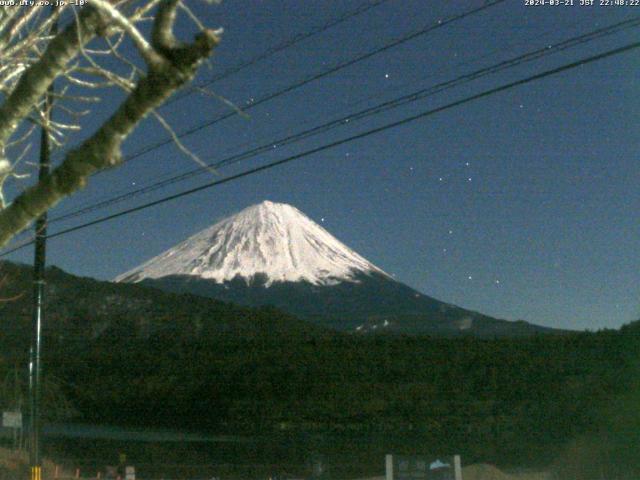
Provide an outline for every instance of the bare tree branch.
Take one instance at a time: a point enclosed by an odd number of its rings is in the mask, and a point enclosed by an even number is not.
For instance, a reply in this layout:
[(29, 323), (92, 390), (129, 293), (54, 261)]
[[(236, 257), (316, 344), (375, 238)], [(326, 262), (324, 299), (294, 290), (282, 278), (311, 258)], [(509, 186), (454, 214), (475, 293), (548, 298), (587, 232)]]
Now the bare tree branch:
[(162, 59), (146, 40), (142, 34), (133, 23), (107, 1), (103, 0), (92, 0), (92, 4), (127, 33), (134, 43), (136, 47), (147, 64), (151, 65), (161, 63)]
[(102, 23), (101, 18), (97, 10), (90, 8), (85, 8), (79, 16), (79, 21), (71, 24), (50, 42), (46, 50), (38, 62), (28, 68), (22, 75), (16, 86), (0, 108), (0, 149), (3, 148), (9, 138), (17, 128), (20, 123), (40, 100), (54, 79), (63, 73), (66, 66), (78, 53), (81, 47), (95, 36)]
[[(26, 228), (32, 221), (66, 196), (84, 187), (89, 176), (99, 170), (112, 167), (121, 163), (121, 147), (123, 142), (146, 116), (163, 103), (173, 92), (192, 79), (201, 63), (207, 59), (218, 42), (221, 31), (203, 29), (191, 44), (176, 41), (173, 30), (179, 0), (160, 0), (152, 29), (151, 42), (147, 42), (131, 21), (105, 0), (94, 0), (95, 8), (86, 8), (81, 11), (77, 20), (51, 40), (38, 62), (28, 67), (0, 109), (0, 150), (4, 146), (55, 78), (77, 70), (67, 66), (75, 56), (82, 55), (85, 46), (97, 33), (115, 26), (131, 36), (148, 69), (134, 82), (133, 77), (126, 79), (93, 63), (91, 67), (100, 72), (107, 80), (130, 92), (112, 116), (92, 135), (76, 148), (70, 151), (59, 166), (48, 176), (23, 192), (8, 206), (0, 212), (0, 246), (4, 246), (12, 236)], [(52, 134), (67, 129), (74, 129), (76, 125), (53, 121), (49, 126)], [(75, 97), (65, 93), (64, 98), (71, 99)], [(141, 16), (149, 11), (138, 9)], [(76, 78), (76, 84), (85, 80)]]

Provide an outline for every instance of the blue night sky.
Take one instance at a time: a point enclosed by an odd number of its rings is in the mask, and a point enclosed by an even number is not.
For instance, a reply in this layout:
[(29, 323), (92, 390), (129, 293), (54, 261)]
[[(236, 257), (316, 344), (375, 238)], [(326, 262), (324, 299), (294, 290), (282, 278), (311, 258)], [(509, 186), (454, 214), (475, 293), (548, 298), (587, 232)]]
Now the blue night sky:
[[(571, 329), (615, 328), (640, 317), (640, 134), (640, 50), (633, 50), (438, 113), (420, 120), (305, 157), (285, 165), (51, 240), (47, 261), (77, 275), (109, 280), (233, 212), (266, 199), (293, 204), (353, 249), (401, 281), (438, 299), (497, 317)], [(419, 37), (258, 106), (183, 139), (183, 143), (209, 163), (403, 95), (640, 14), (640, 6), (579, 6), (525, 6), (525, 0), (509, 0)], [(208, 86), (213, 92), (242, 108), (257, 99), (443, 19), (483, 5), (483, 0), (390, 0)], [(196, 83), (203, 82), (287, 40), (367, 4), (368, 0), (230, 0), (210, 6), (192, 1), (203, 24), (226, 29), (210, 67), (203, 66)], [(459, 86), (393, 110), (364, 119), (221, 169), (218, 177), (209, 172), (146, 195), (50, 226), (51, 233), (343, 138), (581, 58), (640, 40), (637, 26)], [(50, 213), (52, 218), (198, 167), (173, 145), (134, 159), (120, 168), (94, 177), (86, 190), (63, 202)], [(192, 94), (161, 109), (178, 133), (232, 111), (216, 97)], [(149, 118), (126, 143), (126, 155), (167, 136), (154, 120)], [(8, 257), (15, 261), (31, 262), (31, 246)], [(108, 99), (100, 108), (94, 124), (116, 106)], [(194, 30), (185, 22), (181, 34)]]

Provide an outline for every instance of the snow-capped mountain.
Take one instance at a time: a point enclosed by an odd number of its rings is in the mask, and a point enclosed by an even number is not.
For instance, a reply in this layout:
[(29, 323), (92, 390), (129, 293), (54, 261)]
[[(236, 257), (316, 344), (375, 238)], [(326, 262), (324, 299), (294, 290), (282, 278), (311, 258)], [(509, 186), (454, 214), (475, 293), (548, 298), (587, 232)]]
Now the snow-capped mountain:
[(343, 281), (355, 281), (358, 274), (377, 273), (388, 277), (383, 271), (340, 242), (327, 231), (291, 205), (264, 201), (223, 220), (191, 237), (140, 266), (117, 277), (117, 282), (137, 282), (147, 279), (156, 279), (173, 275), (187, 275), (222, 283), (241, 277), (248, 283), (258, 275), (266, 279), (264, 286), (268, 287), (275, 282), (307, 282), (313, 285), (334, 285)]
[(390, 332), (412, 334), (503, 336), (526, 335), (549, 330), (523, 322), (512, 322), (496, 319), (431, 298), (395, 280), (382, 270), (349, 248), (297, 209), (289, 205), (266, 201), (245, 209), (196, 234), (174, 247), (116, 278), (117, 282), (142, 283), (167, 291), (200, 295), (247, 306), (271, 305), (317, 324), (339, 330), (366, 333)]

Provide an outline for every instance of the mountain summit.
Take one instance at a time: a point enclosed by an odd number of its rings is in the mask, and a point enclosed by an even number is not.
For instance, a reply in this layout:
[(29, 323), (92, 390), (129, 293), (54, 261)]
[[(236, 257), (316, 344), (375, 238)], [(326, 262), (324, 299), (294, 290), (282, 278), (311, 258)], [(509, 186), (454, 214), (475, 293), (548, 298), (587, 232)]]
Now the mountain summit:
[(187, 275), (222, 283), (241, 277), (248, 284), (257, 276), (264, 280), (264, 286), (268, 287), (275, 282), (307, 282), (313, 285), (334, 285), (343, 281), (357, 281), (358, 275), (375, 273), (388, 276), (385, 272), (354, 252), (293, 206), (287, 204), (266, 201), (243, 210), (194, 235), (181, 243), (138, 267), (117, 277), (117, 282), (137, 282), (147, 279), (155, 279), (175, 275)]
[(115, 278), (119, 282), (141, 283), (171, 292), (189, 293), (247, 306), (271, 305), (321, 326), (343, 331), (363, 333), (389, 332), (406, 334), (500, 336), (532, 335), (550, 330), (523, 322), (499, 320), (434, 299), (396, 281), (382, 270), (346, 246), (293, 206), (266, 201), (245, 209), (198, 233), (140, 266)]

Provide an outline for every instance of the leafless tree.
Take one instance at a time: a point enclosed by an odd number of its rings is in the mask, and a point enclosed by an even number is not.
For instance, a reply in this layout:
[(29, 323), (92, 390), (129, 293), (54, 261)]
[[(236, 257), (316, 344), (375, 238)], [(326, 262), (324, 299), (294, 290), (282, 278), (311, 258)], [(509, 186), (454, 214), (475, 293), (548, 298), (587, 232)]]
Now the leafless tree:
[[(221, 31), (205, 28), (183, 0), (87, 0), (84, 6), (63, 5), (53, 8), (28, 1), (15, 0), (16, 5), (0, 7), (0, 114), (0, 246), (4, 246), (12, 237), (26, 228), (33, 220), (67, 196), (84, 187), (90, 175), (100, 170), (116, 166), (122, 162), (121, 146), (146, 116), (153, 115), (186, 153), (167, 123), (157, 112), (157, 108), (177, 90), (193, 79), (199, 67), (219, 42)], [(25, 174), (22, 162), (40, 125), (45, 128), (54, 146), (60, 146), (71, 137), (77, 142), (48, 176), (21, 191), (11, 202), (6, 201), (3, 188), (8, 180), (21, 178)], [(122, 101), (97, 130), (85, 135), (82, 127), (91, 113), (91, 104), (100, 100), (113, 87), (123, 91)], [(192, 42), (184, 43), (175, 38), (174, 29), (177, 16), (182, 12), (192, 21), (197, 32)], [(57, 85), (53, 101), (45, 101), (45, 94), (55, 80)], [(56, 111), (54, 118), (49, 120), (48, 112), (54, 104)], [(150, 28), (143, 28), (144, 22), (150, 23)]]

